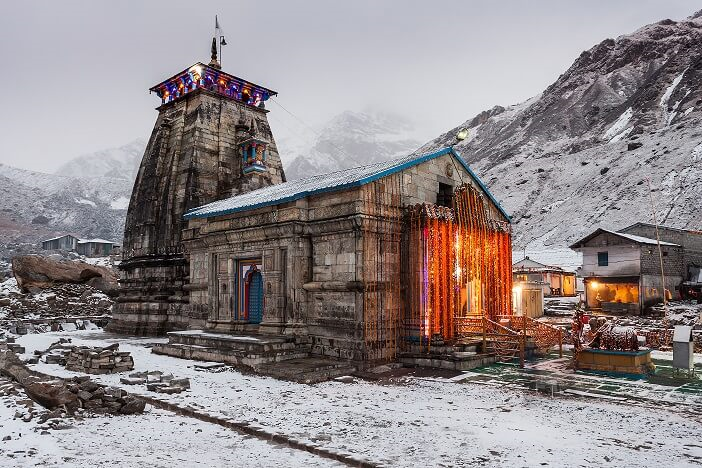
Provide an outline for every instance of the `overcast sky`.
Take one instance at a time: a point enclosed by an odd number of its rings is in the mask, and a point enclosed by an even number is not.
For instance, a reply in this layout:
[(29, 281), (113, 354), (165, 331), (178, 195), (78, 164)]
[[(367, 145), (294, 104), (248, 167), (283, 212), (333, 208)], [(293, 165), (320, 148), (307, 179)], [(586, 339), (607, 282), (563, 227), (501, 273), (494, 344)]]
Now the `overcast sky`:
[[(418, 140), (428, 139), (495, 105), (509, 105), (534, 96), (555, 80), (581, 52), (608, 37), (615, 37), (664, 18), (682, 19), (702, 7), (688, 0), (590, 0), (584, 1), (552, 0), (477, 1), (461, 0), (351, 0), (280, 1), (252, 0), (220, 1), (22, 1), (0, 0), (0, 58), (5, 70), (0, 91), (0, 163), (49, 172), (73, 157), (147, 137), (152, 130), (159, 98), (148, 93), (148, 88), (197, 61), (207, 62), (216, 13), (229, 41), (223, 52), (223, 70), (278, 91), (281, 104), (314, 127), (344, 110), (361, 110), (369, 107), (399, 113), (418, 123)], [(270, 119), (276, 133), (285, 133), (285, 125), (293, 119), (272, 103)]]

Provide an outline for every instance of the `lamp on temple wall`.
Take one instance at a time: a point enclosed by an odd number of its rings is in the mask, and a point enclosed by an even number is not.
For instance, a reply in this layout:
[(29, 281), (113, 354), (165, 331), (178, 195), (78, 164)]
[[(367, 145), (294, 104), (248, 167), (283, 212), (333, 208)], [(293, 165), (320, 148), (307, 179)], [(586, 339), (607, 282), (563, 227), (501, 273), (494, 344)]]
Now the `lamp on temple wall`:
[[(453, 151), (453, 146), (454, 146), (467, 138), (469, 134), (469, 130), (466, 128), (462, 128), (457, 132), (455, 136), (455, 140), (456, 140), (454, 144), (450, 145), (451, 150)], [(451, 162), (458, 175), (460, 179), (462, 184), (464, 183), (461, 171), (458, 168), (454, 159), (451, 159)]]

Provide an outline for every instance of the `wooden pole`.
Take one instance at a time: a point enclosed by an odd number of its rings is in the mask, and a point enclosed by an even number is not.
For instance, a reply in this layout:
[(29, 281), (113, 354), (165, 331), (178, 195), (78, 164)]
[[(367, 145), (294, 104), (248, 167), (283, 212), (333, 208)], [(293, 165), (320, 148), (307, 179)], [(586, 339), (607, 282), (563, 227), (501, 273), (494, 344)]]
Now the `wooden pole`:
[(525, 361), (526, 336), (526, 316), (522, 314), (522, 335), (520, 343), (520, 367), (524, 369)]
[(663, 302), (665, 317), (667, 317), (667, 302), (663, 258), (658, 226), (656, 209), (654, 200), (652, 196), (650, 176), (646, 178), (649, 191), (649, 195), (652, 211), (655, 228), (657, 244), (658, 249), (661, 273), (662, 284), (663, 294)]

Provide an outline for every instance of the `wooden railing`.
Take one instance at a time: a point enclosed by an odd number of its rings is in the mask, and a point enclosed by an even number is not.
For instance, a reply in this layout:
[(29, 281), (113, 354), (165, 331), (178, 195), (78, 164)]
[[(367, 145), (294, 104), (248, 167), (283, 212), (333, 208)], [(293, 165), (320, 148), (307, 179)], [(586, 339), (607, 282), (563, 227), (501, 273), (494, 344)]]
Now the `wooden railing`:
[(460, 317), (455, 318), (458, 336), (481, 338), (483, 342), (483, 351), (488, 350), (488, 343), (500, 361), (509, 361), (519, 357), (520, 366), (524, 366), (526, 344), (528, 339), (532, 340), (537, 348), (544, 353), (557, 346), (561, 357), (563, 349), (563, 334), (561, 330), (551, 325), (538, 321), (526, 316), (503, 315), (498, 317), (499, 323), (482, 316)]
[(549, 324), (524, 316), (507, 315), (503, 316), (499, 316), (501, 323), (508, 321), (510, 328), (521, 331), (531, 338), (539, 350), (543, 352), (547, 352), (552, 348), (558, 346), (560, 355), (562, 357), (563, 334), (560, 329)]
[(477, 316), (456, 318), (458, 336), (482, 338), (483, 344), (482, 348), (485, 353), (488, 349), (488, 344), (492, 349), (499, 361), (510, 361), (518, 357), (522, 366), (524, 361), (524, 338), (516, 331), (512, 329), (491, 320), (485, 317)]

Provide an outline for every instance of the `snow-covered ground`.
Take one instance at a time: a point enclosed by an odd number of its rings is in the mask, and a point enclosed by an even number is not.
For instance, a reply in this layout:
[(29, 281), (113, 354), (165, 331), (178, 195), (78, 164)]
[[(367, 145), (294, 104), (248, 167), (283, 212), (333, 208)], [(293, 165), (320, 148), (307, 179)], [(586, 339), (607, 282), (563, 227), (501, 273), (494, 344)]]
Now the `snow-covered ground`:
[(188, 418), (181, 417), (166, 411), (150, 408), (143, 415), (112, 417), (101, 416), (77, 421), (65, 420), (65, 429), (42, 431), (36, 423), (13, 420), (16, 409), (12, 404), (12, 397), (5, 397), (0, 405), (0, 441), (7, 436), (11, 438), (0, 442), (0, 467), (46, 466), (75, 467), (188, 467), (192, 466), (203, 467), (262, 467), (266, 466), (295, 467), (305, 466), (318, 467), (344, 466), (302, 451), (294, 450), (242, 435), (219, 426)]
[[(177, 395), (154, 394), (141, 387), (123, 387), (134, 393), (141, 393), (239, 422), (244, 422), (300, 440), (390, 466), (698, 466), (702, 461), (702, 419), (688, 413), (689, 407), (632, 406), (602, 399), (553, 397), (530, 392), (453, 381), (407, 378), (391, 384), (330, 382), (309, 386), (231, 371), (213, 373), (194, 370), (195, 362), (152, 354), (146, 345), (163, 339), (116, 338), (101, 332), (58, 332), (24, 336), (20, 340), (29, 353), (45, 348), (59, 337), (71, 337), (76, 344), (101, 345), (119, 341), (121, 350), (132, 352), (137, 370), (159, 370), (191, 379), (191, 390)], [(77, 375), (59, 366), (42, 363), (34, 367), (43, 372), (62, 376)], [(120, 375), (96, 376), (105, 384), (118, 384)], [(133, 418), (134, 424), (119, 422), (139, 433), (143, 432), (138, 418)], [(143, 427), (152, 428), (148, 414)], [(185, 457), (183, 453), (171, 451), (170, 456)]]

